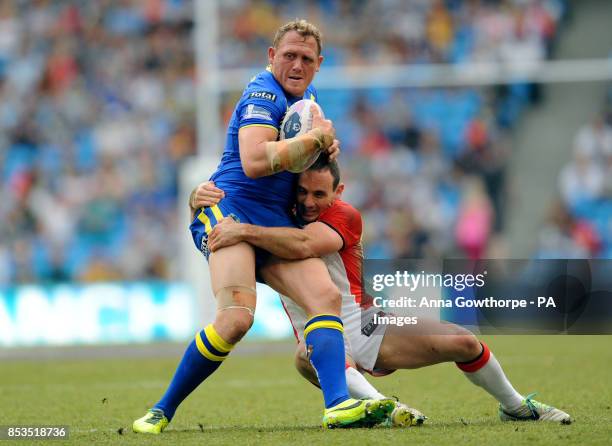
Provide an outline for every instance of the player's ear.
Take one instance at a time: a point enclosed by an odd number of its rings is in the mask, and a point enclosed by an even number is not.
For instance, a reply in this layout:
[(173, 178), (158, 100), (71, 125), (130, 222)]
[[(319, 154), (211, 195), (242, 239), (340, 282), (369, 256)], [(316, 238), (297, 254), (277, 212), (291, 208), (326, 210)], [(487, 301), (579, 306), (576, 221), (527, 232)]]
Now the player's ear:
[(340, 198), (344, 190), (345, 185), (343, 183), (339, 183), (335, 191), (336, 198)]
[(321, 55), (319, 55), (318, 58), (318, 66), (316, 71), (318, 72), (322, 63), (323, 63), (324, 57)]
[(268, 50), (268, 61), (270, 65), (272, 65), (274, 57), (276, 53), (276, 49), (273, 47), (269, 47)]

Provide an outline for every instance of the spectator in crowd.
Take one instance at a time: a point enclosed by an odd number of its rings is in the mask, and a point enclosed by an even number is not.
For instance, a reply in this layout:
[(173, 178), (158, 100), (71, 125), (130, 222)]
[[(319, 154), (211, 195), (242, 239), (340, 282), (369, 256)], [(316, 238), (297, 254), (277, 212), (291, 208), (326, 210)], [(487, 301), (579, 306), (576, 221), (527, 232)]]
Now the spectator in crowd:
[(601, 242), (597, 233), (594, 229), (592, 225), (585, 220), (577, 220), (569, 211), (565, 206), (562, 201), (558, 200), (554, 202), (545, 225), (541, 230), (539, 236), (539, 249), (538, 256), (541, 258), (587, 258), (596, 256), (599, 252), (601, 246)]
[(575, 150), (579, 151), (587, 157), (596, 161), (603, 160), (612, 154), (612, 126), (606, 124), (603, 113), (595, 116), (592, 122), (583, 125), (576, 135), (574, 145)]
[(483, 258), (491, 235), (494, 218), (492, 208), (482, 182), (479, 178), (467, 178), (465, 184), (465, 191), (462, 202), (460, 206), (455, 233), (456, 241), (457, 245), (469, 259), (476, 260)]
[(604, 173), (601, 165), (596, 162), (589, 151), (582, 146), (575, 146), (572, 161), (563, 168), (559, 176), (559, 184), (561, 195), (565, 205), (569, 207), (577, 206), (584, 201), (591, 201), (598, 198), (602, 195), (604, 184)]
[(593, 121), (582, 126), (577, 132), (574, 141), (572, 158), (560, 172), (558, 186), (560, 193), (560, 201), (554, 205), (546, 226), (541, 231), (537, 254), (543, 257), (580, 258), (612, 258), (612, 126), (606, 121), (605, 112), (596, 115)]

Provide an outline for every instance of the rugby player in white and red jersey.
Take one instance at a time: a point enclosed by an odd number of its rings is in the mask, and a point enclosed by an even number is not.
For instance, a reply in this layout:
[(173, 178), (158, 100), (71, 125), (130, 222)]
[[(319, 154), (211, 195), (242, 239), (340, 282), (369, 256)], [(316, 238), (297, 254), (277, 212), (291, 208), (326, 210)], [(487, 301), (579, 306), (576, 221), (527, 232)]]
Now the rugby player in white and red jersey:
[[(300, 259), (320, 256), (325, 262), (332, 279), (342, 294), (341, 316), (344, 323), (347, 358), (346, 377), (352, 398), (380, 398), (384, 397), (356, 370), (365, 371), (375, 376), (386, 375), (398, 369), (412, 369), (444, 362), (455, 362), (471, 382), (481, 387), (499, 401), (499, 415), (502, 421), (521, 420), (557, 421), (566, 424), (571, 422), (571, 417), (565, 412), (520, 394), (515, 390), (505, 375), (498, 361), (485, 343), (478, 340), (471, 332), (455, 324), (430, 320), (419, 320), (418, 326), (376, 325), (373, 316), (381, 310), (375, 307), (362, 295), (361, 270), (363, 258), (361, 239), (363, 226), (360, 212), (340, 198), (345, 187), (340, 181), (339, 169), (335, 161), (329, 162), (323, 156), (299, 177), (297, 193), (296, 216), (304, 228), (269, 228), (239, 223), (227, 218), (214, 228), (208, 240), (211, 251), (243, 241), (268, 251), (282, 259)], [(304, 311), (289, 298), (283, 297), (281, 292), (282, 301), (291, 321), (298, 343), (296, 354), (296, 367), (301, 374), (316, 385), (317, 377), (308, 360), (308, 349), (305, 345), (302, 327), (306, 318)], [(425, 418), (420, 412), (398, 403), (387, 424), (406, 426), (421, 424)], [(201, 206), (213, 205), (222, 192), (210, 183), (202, 183), (194, 193)], [(260, 272), (267, 282), (274, 281), (273, 263), (262, 268)]]

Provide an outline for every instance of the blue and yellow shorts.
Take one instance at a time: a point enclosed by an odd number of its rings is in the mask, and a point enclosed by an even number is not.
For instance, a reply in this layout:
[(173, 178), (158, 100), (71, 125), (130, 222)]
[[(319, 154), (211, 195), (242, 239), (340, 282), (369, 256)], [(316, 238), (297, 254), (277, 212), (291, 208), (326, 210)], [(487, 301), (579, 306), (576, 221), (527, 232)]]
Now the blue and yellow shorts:
[[(196, 211), (195, 217), (190, 227), (193, 240), (197, 249), (201, 251), (208, 261), (210, 253), (208, 246), (208, 236), (218, 221), (225, 217), (230, 217), (239, 222), (268, 227), (297, 227), (293, 218), (287, 210), (279, 206), (272, 206), (251, 200), (243, 200), (232, 197), (226, 197), (215, 206), (202, 208)], [(256, 263), (257, 267), (261, 266), (270, 254), (265, 251), (256, 248)]]

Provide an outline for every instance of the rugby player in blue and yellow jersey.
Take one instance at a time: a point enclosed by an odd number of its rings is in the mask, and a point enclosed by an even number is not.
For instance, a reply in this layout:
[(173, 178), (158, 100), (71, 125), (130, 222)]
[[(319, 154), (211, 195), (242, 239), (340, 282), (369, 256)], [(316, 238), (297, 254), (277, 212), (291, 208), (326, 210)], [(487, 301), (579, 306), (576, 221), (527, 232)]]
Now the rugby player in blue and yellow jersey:
[[(193, 210), (194, 220), (190, 227), (195, 244), (209, 260), (212, 287), (217, 303), (217, 310), (214, 322), (198, 332), (186, 351), (164, 396), (144, 416), (133, 423), (134, 432), (158, 434), (168, 425), (178, 406), (198, 385), (214, 372), (252, 325), (256, 302), (256, 265), (261, 265), (269, 255), (245, 242), (226, 247), (212, 253), (208, 249), (208, 236), (214, 226), (228, 215), (241, 222), (270, 227), (295, 226), (290, 215), (298, 172), (304, 171), (319, 153), (326, 152), (334, 159), (340, 150), (331, 121), (323, 119), (318, 111), (313, 109), (313, 128), (303, 135), (278, 141), (279, 128), (287, 108), (301, 98), (316, 99), (316, 93), (311, 83), (323, 60), (321, 53), (321, 35), (317, 28), (304, 20), (295, 20), (284, 25), (278, 30), (268, 53), (269, 68), (252, 79), (235, 108), (228, 130), (225, 148), (220, 165), (211, 178), (226, 194), (218, 205)], [(273, 288), (285, 296), (290, 296), (305, 312), (308, 318), (303, 329), (310, 361), (318, 376), (325, 403), (323, 427), (371, 426), (383, 421), (394, 408), (393, 400), (356, 400), (349, 397), (344, 369), (345, 359), (342, 322), (340, 316), (341, 297), (321, 258), (312, 258), (298, 261), (267, 261), (274, 278)]]

